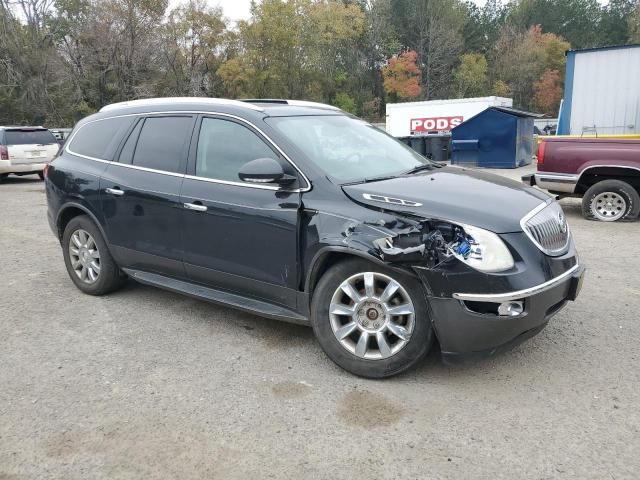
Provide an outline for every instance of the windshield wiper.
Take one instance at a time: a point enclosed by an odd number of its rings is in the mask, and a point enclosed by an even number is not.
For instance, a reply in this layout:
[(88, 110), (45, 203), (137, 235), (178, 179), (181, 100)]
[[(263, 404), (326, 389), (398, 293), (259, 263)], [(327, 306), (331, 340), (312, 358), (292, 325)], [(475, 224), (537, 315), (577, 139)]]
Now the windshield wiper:
[(408, 175), (416, 173), (427, 170), (432, 170), (437, 167), (432, 164), (429, 163), (425, 164), (421, 164), (414, 167), (408, 171), (403, 174), (404, 175)]
[(441, 168), (445, 166), (445, 165), (437, 162), (431, 161), (428, 162), (428, 163), (416, 165), (416, 166), (403, 174), (404, 175), (408, 175), (416, 173), (427, 170), (432, 170), (436, 168)]
[(393, 175), (389, 176), (371, 177), (342, 184), (342, 186), (356, 185), (359, 184), (368, 183), (398, 178), (398, 176), (396, 175)]

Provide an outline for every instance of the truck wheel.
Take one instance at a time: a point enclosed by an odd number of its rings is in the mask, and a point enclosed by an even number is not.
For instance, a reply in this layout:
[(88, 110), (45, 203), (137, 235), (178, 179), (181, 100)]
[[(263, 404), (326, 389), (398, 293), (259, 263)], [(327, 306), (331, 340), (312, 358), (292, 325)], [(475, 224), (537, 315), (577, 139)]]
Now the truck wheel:
[(114, 261), (98, 228), (88, 216), (82, 215), (73, 218), (67, 225), (64, 231), (62, 241), (63, 256), (69, 276), (78, 289), (85, 293), (92, 295), (103, 295), (116, 289), (122, 285), (124, 279), (119, 268)]
[(582, 201), (583, 216), (588, 219), (611, 222), (621, 220), (628, 220), (637, 218), (640, 211), (640, 197), (635, 189), (626, 182), (617, 180), (605, 180), (597, 183), (590, 187), (585, 194)]
[(356, 259), (334, 265), (321, 278), (314, 292), (311, 307), (311, 321), (314, 332), (322, 348), (332, 361), (349, 372), (366, 378), (383, 378), (397, 374), (413, 366), (425, 356), (430, 348), (433, 335), (430, 317), (421, 284), (411, 276), (398, 273), (362, 260)]

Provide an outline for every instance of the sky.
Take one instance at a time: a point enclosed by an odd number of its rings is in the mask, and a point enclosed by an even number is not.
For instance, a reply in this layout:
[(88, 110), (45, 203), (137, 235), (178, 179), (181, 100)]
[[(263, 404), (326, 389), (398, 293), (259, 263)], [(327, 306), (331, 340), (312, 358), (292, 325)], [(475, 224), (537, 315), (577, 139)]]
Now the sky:
[(217, 5), (222, 7), (225, 16), (234, 21), (241, 20), (249, 18), (250, 0), (208, 0), (209, 3), (213, 5)]
[[(251, 0), (206, 0), (209, 5), (222, 7), (224, 14), (224, 16), (233, 21), (248, 19)], [(169, 4), (171, 9), (181, 3), (187, 3), (183, 0), (170, 0)]]
[(207, 0), (210, 5), (218, 6), (222, 7), (222, 11), (224, 12), (224, 16), (234, 21), (241, 20), (245, 20), (249, 18), (249, 5), (251, 5), (251, 0)]

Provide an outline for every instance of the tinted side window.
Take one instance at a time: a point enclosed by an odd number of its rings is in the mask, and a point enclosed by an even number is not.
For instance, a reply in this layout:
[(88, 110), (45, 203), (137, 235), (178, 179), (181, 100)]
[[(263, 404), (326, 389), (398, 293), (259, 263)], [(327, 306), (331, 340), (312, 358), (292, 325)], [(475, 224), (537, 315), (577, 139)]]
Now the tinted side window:
[(152, 117), (145, 120), (138, 139), (133, 160), (133, 165), (171, 172), (178, 172), (184, 153), (184, 147), (191, 131), (192, 117)]
[(74, 136), (69, 146), (69, 150), (73, 153), (101, 159), (110, 160), (125, 131), (126, 131), (134, 120), (134, 117), (118, 117), (93, 122), (82, 126)]
[(238, 172), (245, 163), (260, 158), (272, 158), (278, 160), (278, 156), (270, 149), (264, 141), (248, 128), (232, 121), (210, 118), (203, 118), (198, 143), (196, 161), (196, 175), (209, 178), (229, 181), (240, 182)]

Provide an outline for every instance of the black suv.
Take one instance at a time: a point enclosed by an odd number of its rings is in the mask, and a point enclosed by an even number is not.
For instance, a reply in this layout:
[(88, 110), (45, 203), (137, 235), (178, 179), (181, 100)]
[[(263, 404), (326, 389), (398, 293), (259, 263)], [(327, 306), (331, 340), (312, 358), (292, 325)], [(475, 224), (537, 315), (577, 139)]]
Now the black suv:
[(200, 98), (138, 100), (109, 106), (78, 123), (60, 155), (50, 165), (45, 175), (49, 222), (60, 242), (70, 279), (86, 294), (103, 295), (119, 287), (126, 278), (277, 319), (311, 325), (325, 353), (341, 367), (365, 377), (386, 377), (403, 371), (427, 355), (435, 333), (445, 361), (495, 353), (535, 334), (570, 300), (576, 299), (583, 274), (563, 211), (556, 201), (543, 192), (491, 174), (432, 163), (377, 128), (334, 107), (308, 102), (277, 100), (238, 101)]

